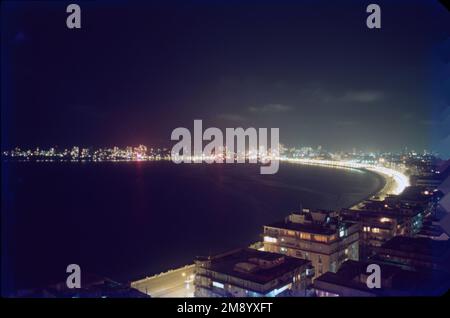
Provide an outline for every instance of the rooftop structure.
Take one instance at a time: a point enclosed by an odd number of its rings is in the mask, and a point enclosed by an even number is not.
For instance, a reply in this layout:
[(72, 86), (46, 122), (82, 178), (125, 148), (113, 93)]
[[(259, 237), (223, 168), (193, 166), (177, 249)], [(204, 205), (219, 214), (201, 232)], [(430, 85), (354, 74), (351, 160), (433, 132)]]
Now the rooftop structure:
[(201, 297), (241, 297), (295, 295), (300, 296), (305, 294), (307, 288), (310, 284), (313, 270), (310, 262), (278, 254), (260, 251), (253, 249), (247, 248), (232, 251), (212, 257), (198, 258), (195, 262), (195, 295)]

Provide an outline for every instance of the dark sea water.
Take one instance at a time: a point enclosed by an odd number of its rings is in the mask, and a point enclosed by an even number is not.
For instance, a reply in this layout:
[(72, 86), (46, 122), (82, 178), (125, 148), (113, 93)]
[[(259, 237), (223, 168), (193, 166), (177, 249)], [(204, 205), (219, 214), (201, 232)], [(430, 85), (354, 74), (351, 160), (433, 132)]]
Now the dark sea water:
[(381, 188), (383, 181), (371, 172), (282, 164), (276, 175), (260, 175), (257, 165), (177, 165), (167, 162), (146, 162), (112, 163), (2, 163), (2, 284), (7, 290), (42, 285), (59, 280), (65, 280), (67, 264), (78, 263), (83, 271), (126, 281), (153, 274), (190, 263), (196, 255), (205, 255), (244, 246), (260, 239), (263, 224), (283, 218), (289, 213), (302, 207), (319, 208), (332, 208), (349, 206)]

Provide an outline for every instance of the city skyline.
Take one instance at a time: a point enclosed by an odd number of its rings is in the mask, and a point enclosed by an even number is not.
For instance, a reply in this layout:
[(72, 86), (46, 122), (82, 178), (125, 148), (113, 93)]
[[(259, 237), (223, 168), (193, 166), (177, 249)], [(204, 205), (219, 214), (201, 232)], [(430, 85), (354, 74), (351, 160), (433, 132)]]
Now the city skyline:
[[(140, 160), (157, 156), (164, 159), (170, 159), (172, 150), (168, 147), (158, 147), (139, 144), (140, 145), (126, 146), (96, 147), (90, 146), (82, 147), (78, 146), (64, 147), (52, 146), (54, 147), (42, 147), (26, 148), (16, 147), (2, 151), (2, 156), (5, 158), (29, 159), (35, 157), (52, 157), (64, 159), (70, 158), (77, 159), (89, 158), (97, 154), (101, 154), (106, 157), (109, 156)], [(376, 160), (383, 160), (392, 157), (396, 157), (400, 160), (411, 158), (431, 160), (444, 161), (448, 159), (437, 153), (430, 152), (426, 150), (418, 151), (413, 149), (394, 152), (372, 151), (366, 151), (354, 148), (352, 151), (331, 151), (324, 148), (320, 145), (316, 147), (306, 146), (288, 147), (280, 143), (278, 153), (280, 157), (286, 156), (297, 157), (328, 157), (331, 159), (339, 158), (339, 156), (355, 156), (355, 158), (376, 158)], [(245, 151), (230, 150), (225, 146), (217, 148), (220, 152), (246, 156), (262, 156), (266, 150), (270, 153), (272, 148), (252, 148), (246, 143)], [(187, 154), (184, 156), (192, 156)]]

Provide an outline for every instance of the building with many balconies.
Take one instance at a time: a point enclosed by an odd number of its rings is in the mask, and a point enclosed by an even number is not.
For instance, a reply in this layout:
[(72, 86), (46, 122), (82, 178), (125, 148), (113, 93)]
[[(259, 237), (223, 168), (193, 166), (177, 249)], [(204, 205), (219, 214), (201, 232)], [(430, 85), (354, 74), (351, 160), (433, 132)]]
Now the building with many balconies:
[(328, 271), (335, 272), (339, 269), (340, 265), (347, 260), (358, 260), (359, 256), (359, 224), (352, 222), (342, 221), (336, 212), (319, 210), (313, 211), (306, 209), (302, 209), (302, 211), (290, 215), (283, 221), (264, 226), (264, 251), (279, 253), (302, 259), (310, 260), (315, 269), (315, 277), (319, 276)]
[(285, 296), (306, 296), (311, 285), (311, 281), (314, 271), (310, 261), (294, 258), (279, 254), (260, 251), (255, 249), (246, 248), (233, 251), (212, 257), (197, 258), (195, 261), (195, 277), (194, 281), (195, 291), (195, 297), (262, 297)]
[(420, 237), (411, 237), (397, 236), (375, 249), (376, 253), (374, 259), (380, 260), (386, 263), (398, 264), (410, 267), (414, 269), (420, 269), (424, 268), (429, 269), (450, 272), (449, 263), (450, 265), (450, 240), (443, 241)]
[(348, 209), (341, 210), (340, 215), (346, 220), (354, 221), (359, 223), (361, 232), (360, 235), (360, 258), (365, 259), (370, 257), (375, 253), (374, 249), (380, 246), (389, 240), (396, 236), (412, 236), (418, 233), (422, 227), (424, 214), (422, 209), (416, 207), (410, 208), (392, 207), (382, 201), (373, 201), (367, 203), (363, 208), (358, 210)]

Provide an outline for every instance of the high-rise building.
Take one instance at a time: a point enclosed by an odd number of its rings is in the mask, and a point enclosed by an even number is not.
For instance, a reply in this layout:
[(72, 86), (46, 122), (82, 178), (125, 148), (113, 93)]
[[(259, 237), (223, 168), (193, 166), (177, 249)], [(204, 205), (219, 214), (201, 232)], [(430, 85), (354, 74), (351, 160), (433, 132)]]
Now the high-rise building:
[(340, 215), (345, 219), (359, 223), (361, 232), (360, 235), (360, 258), (365, 259), (370, 257), (375, 253), (375, 249), (396, 236), (412, 236), (419, 232), (422, 226), (425, 213), (423, 208), (406, 204), (392, 205), (387, 203), (387, 201), (369, 201), (359, 209), (344, 209), (340, 211)]
[(397, 236), (382, 245), (382, 246), (375, 249), (376, 253), (375, 259), (394, 264), (401, 264), (416, 269), (426, 268), (430, 269), (450, 272), (449, 263), (450, 265), (450, 240), (440, 241), (427, 238)]
[(358, 260), (359, 256), (359, 226), (357, 223), (342, 221), (336, 212), (319, 210), (311, 211), (307, 209), (302, 209), (302, 211), (290, 215), (283, 221), (264, 226), (264, 250), (266, 251), (278, 253), (311, 261), (315, 269), (315, 277), (329, 271), (336, 272), (344, 261), (349, 259), (354, 260)]
[[(317, 297), (335, 297), (339, 296), (348, 297), (394, 296), (434, 296), (441, 295), (448, 290), (450, 282), (450, 274), (446, 272), (426, 269), (414, 270), (400, 266), (372, 260), (373, 261), (348, 261), (343, 264), (337, 273), (328, 272), (314, 280), (313, 289)], [(375, 265), (379, 266), (379, 287), (369, 285), (368, 281), (373, 282), (372, 272), (367, 270), (370, 265)]]
[(211, 257), (197, 258), (195, 262), (195, 277), (194, 281), (196, 297), (257, 297), (290, 296), (303, 296), (307, 295), (308, 289), (311, 285), (311, 279), (314, 274), (314, 271), (310, 261), (294, 258), (279, 254), (260, 251), (255, 249), (245, 248), (218, 255)]

